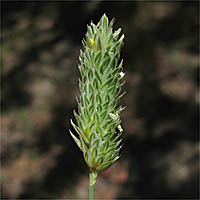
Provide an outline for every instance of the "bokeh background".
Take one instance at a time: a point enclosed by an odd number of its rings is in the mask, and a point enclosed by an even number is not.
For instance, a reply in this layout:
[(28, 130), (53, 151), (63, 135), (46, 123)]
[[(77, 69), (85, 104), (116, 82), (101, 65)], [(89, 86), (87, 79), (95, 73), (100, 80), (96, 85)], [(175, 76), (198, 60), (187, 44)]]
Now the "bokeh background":
[(198, 198), (199, 175), (198, 110), (199, 102), (198, 80), (199, 64), (198, 31), (199, 27), (198, 14), (199, 2), (140, 2), (128, 1), (120, 2), (90, 1), (85, 2), (71, 1), (52, 2), (2, 2), (2, 103), (1, 126), (1, 199), (84, 199), (88, 197), (88, 169), (79, 150), (70, 136), (68, 130), (71, 126), (69, 122), (73, 118), (72, 110), (77, 108), (75, 97), (79, 95), (78, 80), (79, 75), (77, 67), (81, 41), (86, 32), (86, 24), (98, 22), (104, 12), (110, 19), (115, 18), (115, 29), (121, 27), (125, 36), (125, 44), (122, 51), (126, 83), (123, 89), (127, 91), (120, 104), (128, 106), (121, 116), (124, 131), (123, 138), (124, 145), (121, 159), (111, 167), (100, 175), (95, 186), (95, 197), (99, 199), (126, 199), (186, 198), (191, 199)]

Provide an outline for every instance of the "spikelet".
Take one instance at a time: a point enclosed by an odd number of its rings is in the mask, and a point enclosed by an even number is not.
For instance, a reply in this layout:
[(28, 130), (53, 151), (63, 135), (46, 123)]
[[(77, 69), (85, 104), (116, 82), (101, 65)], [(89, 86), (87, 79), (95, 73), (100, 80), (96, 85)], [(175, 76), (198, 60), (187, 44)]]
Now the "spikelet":
[(95, 179), (98, 173), (99, 172), (109, 167), (113, 163), (119, 159), (119, 153), (122, 146), (120, 137), (123, 130), (121, 126), (120, 113), (124, 108), (118, 105), (119, 101), (123, 95), (121, 92), (121, 88), (123, 84), (122, 80), (124, 76), (122, 69), (122, 59), (119, 63), (120, 55), (120, 50), (123, 45), (124, 34), (119, 39), (119, 36), (121, 29), (119, 29), (113, 33), (113, 20), (109, 23), (107, 16), (104, 14), (97, 25), (91, 23), (87, 28), (87, 32), (82, 42), (83, 44), (83, 52), (81, 49), (79, 58), (80, 62), (79, 68), (80, 74), (79, 86), (80, 90), (80, 96), (78, 99), (78, 114), (74, 110), (74, 115), (76, 119), (76, 125), (71, 119), (71, 123), (78, 135), (77, 138), (70, 130), (70, 133), (76, 143), (83, 153), (84, 158), (90, 170), (93, 181), (91, 184), (95, 184)]

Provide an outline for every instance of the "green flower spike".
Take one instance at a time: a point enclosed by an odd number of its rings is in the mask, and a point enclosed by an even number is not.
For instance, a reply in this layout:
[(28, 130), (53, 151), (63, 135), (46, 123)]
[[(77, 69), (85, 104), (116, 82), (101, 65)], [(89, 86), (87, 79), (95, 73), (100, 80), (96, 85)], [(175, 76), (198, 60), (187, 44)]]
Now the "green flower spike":
[(91, 23), (87, 28), (87, 32), (82, 42), (83, 44), (83, 52), (81, 49), (79, 58), (80, 62), (79, 68), (80, 74), (79, 86), (80, 90), (80, 96), (77, 101), (78, 103), (78, 114), (74, 110), (74, 115), (76, 119), (76, 125), (71, 119), (71, 123), (78, 135), (77, 138), (70, 130), (70, 133), (76, 143), (83, 153), (84, 158), (90, 170), (90, 186), (94, 185), (97, 176), (99, 172), (104, 170), (120, 158), (119, 153), (122, 146), (120, 137), (123, 131), (121, 126), (120, 113), (124, 108), (118, 105), (119, 101), (123, 95), (121, 93), (122, 81), (125, 74), (122, 70), (122, 59), (119, 63), (120, 55), (120, 50), (123, 45), (124, 34), (120, 38), (119, 36), (121, 29), (119, 29), (113, 33), (113, 20), (109, 23), (108, 19), (105, 14), (104, 14), (97, 25)]

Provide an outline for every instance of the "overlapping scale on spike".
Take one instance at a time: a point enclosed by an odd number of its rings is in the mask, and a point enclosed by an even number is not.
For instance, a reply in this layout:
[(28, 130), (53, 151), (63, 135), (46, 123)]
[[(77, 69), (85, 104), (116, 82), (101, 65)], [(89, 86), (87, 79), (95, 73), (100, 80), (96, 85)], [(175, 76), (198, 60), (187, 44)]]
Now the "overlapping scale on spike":
[(83, 44), (83, 50), (80, 51), (80, 58), (79, 56), (80, 63), (79, 67), (80, 75), (79, 85), (80, 91), (80, 96), (77, 101), (78, 103), (78, 113), (74, 111), (74, 115), (76, 119), (76, 125), (72, 120), (71, 123), (77, 133), (76, 137), (70, 130), (70, 133), (78, 146), (82, 150), (85, 160), (91, 171), (98, 172), (107, 168), (119, 158), (119, 152), (122, 146), (120, 137), (123, 130), (121, 126), (120, 113), (124, 108), (118, 105), (119, 101), (124, 93), (121, 93), (121, 88), (123, 84), (123, 78), (124, 74), (122, 71), (122, 66), (123, 62), (120, 58), (120, 51), (123, 44), (124, 35), (120, 36), (121, 28), (114, 32), (113, 31), (113, 27), (114, 19), (109, 23), (108, 19), (105, 14), (104, 14), (97, 25), (92, 23), (87, 26), (87, 32), (82, 42)]

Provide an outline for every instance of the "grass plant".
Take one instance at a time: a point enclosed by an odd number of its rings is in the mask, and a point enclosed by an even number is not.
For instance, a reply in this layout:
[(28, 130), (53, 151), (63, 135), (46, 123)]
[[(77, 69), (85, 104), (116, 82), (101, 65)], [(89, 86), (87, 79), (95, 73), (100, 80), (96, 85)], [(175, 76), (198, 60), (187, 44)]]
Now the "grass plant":
[(104, 14), (97, 25), (91, 22), (87, 27), (87, 32), (82, 42), (83, 44), (83, 50), (80, 50), (79, 64), (80, 78), (79, 80), (80, 96), (77, 100), (78, 106), (78, 112), (74, 111), (74, 115), (76, 120), (75, 124), (71, 119), (71, 123), (77, 134), (76, 137), (70, 130), (70, 133), (77, 145), (83, 153), (84, 159), (88, 166), (90, 171), (89, 173), (90, 187), (89, 194), (90, 200), (93, 200), (94, 186), (97, 177), (100, 172), (106, 169), (119, 159), (119, 153), (122, 146), (120, 137), (123, 130), (121, 125), (120, 114), (124, 108), (122, 106), (118, 106), (120, 100), (124, 93), (121, 93), (121, 88), (123, 84), (123, 78), (125, 74), (122, 67), (123, 60), (120, 60), (120, 51), (123, 44), (124, 35), (119, 36), (121, 31), (120, 27), (117, 31), (113, 31), (113, 26), (114, 20), (109, 21), (106, 15)]

